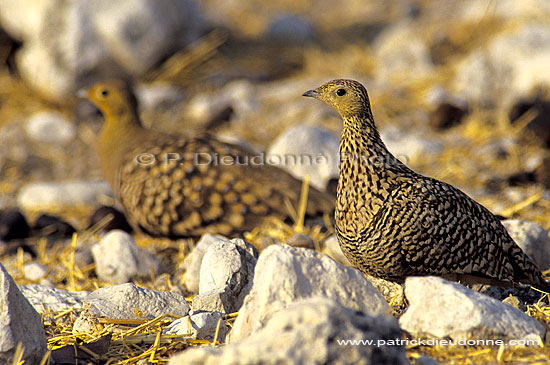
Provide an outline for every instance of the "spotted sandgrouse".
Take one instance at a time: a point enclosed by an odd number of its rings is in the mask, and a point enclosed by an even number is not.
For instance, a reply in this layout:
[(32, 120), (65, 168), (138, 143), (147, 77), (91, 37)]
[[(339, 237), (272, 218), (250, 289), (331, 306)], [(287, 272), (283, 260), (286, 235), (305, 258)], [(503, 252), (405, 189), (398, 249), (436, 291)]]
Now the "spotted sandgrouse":
[[(256, 154), (242, 147), (222, 142), (208, 135), (199, 136), (191, 138), (163, 133), (144, 128), (138, 116), (135, 98), (128, 87), (121, 82), (111, 81), (97, 84), (86, 91), (86, 95), (101, 111), (105, 120), (97, 143), (101, 169), (105, 178), (110, 184), (133, 226), (139, 230), (153, 236), (174, 237), (198, 236), (206, 232), (222, 234), (238, 233), (252, 228), (267, 216), (286, 217), (285, 199), (297, 207), (301, 189), (301, 182), (279, 168), (268, 164), (263, 164)], [(329, 195), (310, 188), (307, 214), (330, 212), (335, 204)]]
[(396, 282), (403, 282), (407, 276), (420, 275), (435, 275), (469, 284), (490, 284), (510, 286), (516, 283), (526, 283), (547, 291), (549, 287), (536, 265), (517, 245), (497, 218), (485, 208), (456, 188), (446, 183), (416, 173), (395, 158), (387, 149), (381, 139), (374, 122), (366, 88), (356, 81), (339, 79), (331, 81), (302, 95), (321, 100), (335, 109), (343, 119), (343, 128), (340, 145), (340, 160), (335, 217), (338, 240), (343, 252), (352, 264), (365, 273)]

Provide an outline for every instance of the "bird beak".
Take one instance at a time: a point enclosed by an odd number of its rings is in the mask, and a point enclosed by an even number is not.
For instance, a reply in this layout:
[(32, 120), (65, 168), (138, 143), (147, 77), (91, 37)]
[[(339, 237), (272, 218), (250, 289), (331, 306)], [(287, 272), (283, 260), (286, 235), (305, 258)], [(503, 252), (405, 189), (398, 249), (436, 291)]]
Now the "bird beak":
[(314, 90), (309, 90), (302, 94), (302, 96), (309, 97), (317, 98), (321, 95), (320, 94), (318, 91)]

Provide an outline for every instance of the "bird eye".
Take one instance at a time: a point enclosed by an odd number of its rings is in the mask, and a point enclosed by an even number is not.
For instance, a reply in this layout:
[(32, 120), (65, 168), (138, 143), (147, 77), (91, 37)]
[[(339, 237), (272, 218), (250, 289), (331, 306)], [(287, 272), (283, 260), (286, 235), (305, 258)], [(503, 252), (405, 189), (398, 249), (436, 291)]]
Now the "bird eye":
[(109, 91), (104, 89), (104, 90), (101, 91), (101, 95), (104, 97), (107, 97), (109, 95)]
[(336, 93), (338, 96), (342, 96), (346, 94), (346, 90), (344, 89), (338, 89), (336, 92)]

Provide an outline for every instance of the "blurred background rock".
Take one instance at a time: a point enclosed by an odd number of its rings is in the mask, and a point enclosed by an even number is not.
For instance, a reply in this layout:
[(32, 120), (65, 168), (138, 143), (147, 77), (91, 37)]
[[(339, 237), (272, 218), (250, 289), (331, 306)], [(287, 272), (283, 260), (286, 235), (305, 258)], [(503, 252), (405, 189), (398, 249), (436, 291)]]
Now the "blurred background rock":
[[(120, 78), (133, 82), (144, 122), (151, 128), (180, 133), (195, 134), (206, 130), (228, 141), (245, 144), (261, 152), (270, 151), (276, 136), (286, 152), (300, 143), (291, 128), (308, 126), (299, 133), (303, 140), (296, 152), (324, 153), (332, 163), (342, 122), (332, 110), (302, 99), (301, 93), (332, 78), (354, 78), (366, 84), (381, 132), (391, 150), (418, 171), (446, 181), (462, 189), (496, 213), (508, 217), (528, 219), (550, 228), (549, 160), (550, 134), (550, 4), (547, 0), (387, 1), (344, 0), (337, 2), (325, 0), (262, 1), (178, 0), (74, 0), (0, 0), (0, 209), (18, 207), (28, 214), (55, 210), (77, 228), (84, 228), (92, 210), (103, 204), (112, 205), (112, 198), (105, 191), (95, 154), (95, 137), (101, 126), (101, 115), (89, 104), (75, 97), (78, 90), (104, 78)], [(323, 173), (311, 183), (323, 188), (336, 172), (333, 165), (319, 168)], [(310, 170), (290, 166), (291, 172), (300, 177)], [(85, 209), (82, 217), (68, 207)]]

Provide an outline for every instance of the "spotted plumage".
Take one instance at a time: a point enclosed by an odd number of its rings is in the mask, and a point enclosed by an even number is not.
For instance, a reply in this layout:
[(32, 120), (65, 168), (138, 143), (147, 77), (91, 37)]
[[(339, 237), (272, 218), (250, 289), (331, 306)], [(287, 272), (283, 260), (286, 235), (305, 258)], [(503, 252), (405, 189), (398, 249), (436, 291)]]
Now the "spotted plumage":
[[(205, 233), (231, 234), (249, 230), (259, 224), (264, 218), (272, 216), (284, 218), (288, 215), (285, 200), (297, 207), (302, 183), (278, 167), (259, 163), (258, 155), (245, 148), (222, 142), (208, 135), (189, 138), (179, 135), (172, 135), (143, 128), (137, 113), (135, 99), (127, 87), (121, 82), (106, 82), (98, 84), (87, 90), (86, 95), (103, 113), (105, 122), (98, 140), (98, 151), (101, 168), (105, 178), (110, 184), (133, 226), (139, 230), (154, 236), (175, 237), (199, 236)], [(307, 212), (313, 215), (333, 210), (333, 201), (329, 195), (310, 188)]]
[(366, 89), (358, 82), (351, 80), (333, 80), (314, 90), (307, 91), (304, 95), (321, 100), (336, 109), (343, 119), (343, 128), (340, 145), (340, 159), (335, 218), (338, 239), (343, 252), (350, 262), (365, 273), (396, 282), (403, 282), (407, 276), (420, 275), (436, 275), (470, 284), (491, 284), (510, 286), (516, 283), (527, 283), (544, 290), (550, 289), (540, 271), (530, 258), (519, 248), (496, 217), (485, 208), (451, 185), (416, 173), (398, 160), (387, 150), (375, 126)]

